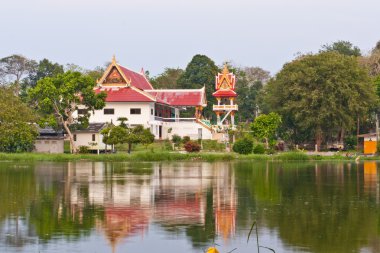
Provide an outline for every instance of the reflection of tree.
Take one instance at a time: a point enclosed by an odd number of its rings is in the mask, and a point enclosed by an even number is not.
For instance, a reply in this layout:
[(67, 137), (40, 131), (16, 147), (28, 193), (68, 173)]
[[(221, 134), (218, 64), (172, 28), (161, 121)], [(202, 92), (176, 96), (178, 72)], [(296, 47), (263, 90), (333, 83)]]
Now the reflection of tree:
[(243, 163), (237, 165), (236, 177), (240, 196), (250, 194), (251, 201), (243, 201), (239, 202), (238, 222), (241, 224), (248, 220), (248, 210), (257, 212), (258, 219), (272, 229), (278, 230), (280, 236), (283, 241), (293, 247), (308, 247), (311, 252), (356, 252), (369, 243), (368, 241), (374, 234), (379, 235), (379, 207), (376, 203), (374, 193), (366, 194), (363, 183), (363, 171), (360, 166), (359, 170), (348, 165), (320, 163), (316, 165), (311, 163), (302, 166), (292, 165), (292, 168), (283, 168), (287, 165), (278, 164), (268, 170), (266, 166), (255, 167), (252, 165)]
[(60, 235), (69, 238), (78, 238), (84, 235), (89, 235), (91, 229), (95, 227), (95, 222), (97, 218), (103, 216), (103, 208), (90, 204), (88, 197), (88, 187), (82, 186), (80, 190), (85, 203), (83, 205), (71, 204), (69, 199), (63, 198), (63, 189), (56, 181), (49, 189), (39, 188), (39, 197), (32, 202), (30, 208), (30, 221), (40, 239), (44, 240), (48, 240), (57, 235)]
[(36, 196), (33, 166), (22, 164), (15, 165), (14, 163), (1, 163), (0, 168), (0, 225), (3, 220), (3, 228), (6, 227), (7, 231), (2, 232), (0, 227), (0, 240), (3, 235), (7, 234), (11, 235), (5, 238), (5, 243), (19, 247), (24, 245), (28, 240), (27, 236), (31, 233), (25, 226), (23, 219), (26, 215), (30, 200)]

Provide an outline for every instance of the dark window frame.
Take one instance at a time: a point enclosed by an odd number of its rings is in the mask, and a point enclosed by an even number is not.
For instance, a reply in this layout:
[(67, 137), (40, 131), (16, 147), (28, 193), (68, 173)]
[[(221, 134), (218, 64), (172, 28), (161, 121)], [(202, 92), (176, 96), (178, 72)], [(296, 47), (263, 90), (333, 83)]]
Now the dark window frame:
[(141, 115), (141, 108), (130, 108), (130, 114), (133, 115)]
[(92, 141), (94, 142), (96, 139), (96, 135), (94, 134), (92, 134)]
[(113, 108), (104, 108), (103, 111), (104, 115), (114, 115), (115, 113), (115, 109)]
[(86, 109), (78, 109), (78, 115), (84, 115), (88, 113), (88, 110)]

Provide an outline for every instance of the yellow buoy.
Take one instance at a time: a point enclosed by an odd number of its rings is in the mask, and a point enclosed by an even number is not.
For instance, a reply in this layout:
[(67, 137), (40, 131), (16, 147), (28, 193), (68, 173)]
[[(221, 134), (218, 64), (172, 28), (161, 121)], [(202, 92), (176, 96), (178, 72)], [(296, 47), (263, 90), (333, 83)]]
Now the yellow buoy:
[(219, 253), (219, 251), (214, 247), (210, 247), (207, 251), (207, 253)]

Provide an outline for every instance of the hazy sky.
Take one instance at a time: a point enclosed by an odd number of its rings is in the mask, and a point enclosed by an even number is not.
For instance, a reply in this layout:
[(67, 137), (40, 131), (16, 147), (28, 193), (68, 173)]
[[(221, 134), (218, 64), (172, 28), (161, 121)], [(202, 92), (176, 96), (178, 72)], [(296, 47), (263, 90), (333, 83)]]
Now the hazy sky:
[(154, 75), (161, 73), (165, 67), (179, 67), (184, 68), (194, 55), (199, 53), (207, 55), (219, 65), (228, 60), (239, 66), (259, 66), (274, 73), (281, 69), (283, 64), (293, 59), (297, 52), (317, 52), (321, 45), (339, 40), (349, 40), (366, 52), (370, 50), (380, 38), (379, 21), (380, 0), (254, 0), (86, 0), (0, 0), (0, 29), (1, 33), (0, 58), (17, 53), (33, 59), (47, 58), (62, 64), (73, 63), (86, 68), (101, 66), (115, 54), (120, 64), (138, 71), (143, 67)]

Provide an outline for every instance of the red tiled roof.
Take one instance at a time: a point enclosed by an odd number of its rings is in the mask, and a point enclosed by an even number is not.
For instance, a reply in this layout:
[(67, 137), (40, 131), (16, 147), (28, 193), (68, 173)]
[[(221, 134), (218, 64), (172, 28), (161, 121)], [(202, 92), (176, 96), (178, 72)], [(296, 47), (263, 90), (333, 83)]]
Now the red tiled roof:
[(167, 104), (173, 106), (198, 106), (203, 105), (203, 102), (204, 90), (200, 89), (201, 90), (146, 90), (146, 93), (147, 92), (155, 97), (157, 102), (160, 103)]
[(232, 90), (218, 90), (212, 94), (215, 97), (235, 97), (237, 96), (236, 92), (235, 92)]
[(102, 91), (103, 91), (107, 93), (106, 102), (150, 102), (154, 101), (153, 99), (129, 87), (123, 87), (119, 88), (96, 88), (95, 91), (96, 95)]
[(131, 85), (135, 86), (135, 87), (140, 89), (143, 90), (149, 89), (153, 89), (152, 85), (149, 82), (144, 75), (133, 71), (126, 68), (122, 66), (118, 65), (118, 66), (123, 73), (126, 77), (126, 78), (131, 79)]

